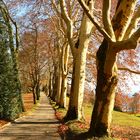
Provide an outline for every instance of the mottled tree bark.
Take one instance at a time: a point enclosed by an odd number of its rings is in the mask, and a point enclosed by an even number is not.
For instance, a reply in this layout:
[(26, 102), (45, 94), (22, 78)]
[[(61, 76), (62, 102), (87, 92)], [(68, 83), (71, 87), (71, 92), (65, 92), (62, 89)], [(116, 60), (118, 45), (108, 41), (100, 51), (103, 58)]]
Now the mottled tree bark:
[[(104, 70), (105, 69), (106, 58), (108, 47), (108, 42), (105, 40), (104, 40), (97, 53), (97, 81), (96, 94), (96, 98), (92, 115), (92, 118), (89, 131), (90, 134), (96, 136), (102, 136), (106, 135), (109, 136), (110, 132), (110, 126), (112, 118), (112, 113), (114, 105), (115, 91), (118, 79), (117, 78), (117, 68), (114, 60), (113, 64), (114, 64), (110, 71), (112, 72), (108, 73), (105, 73)], [(115, 53), (112, 57), (112, 59), (115, 59), (116, 55)], [(107, 65), (110, 65), (110, 63), (108, 60), (108, 64), (106, 64)]]
[[(114, 105), (115, 95), (116, 88), (118, 80), (117, 75), (117, 68), (116, 63), (117, 53), (122, 50), (125, 50), (125, 46), (129, 45), (126, 43), (125, 45), (125, 43), (120, 47), (119, 43), (114, 43), (114, 46), (106, 40), (104, 39), (103, 43), (102, 43), (97, 52), (97, 81), (96, 94), (96, 98), (94, 108), (92, 113), (92, 117), (89, 132), (89, 134), (93, 136), (97, 136), (101, 137), (106, 136), (110, 136), (110, 126), (112, 119), (112, 113)], [(113, 28), (115, 35), (116, 41), (122, 41), (124, 37), (128, 27), (130, 23), (134, 12), (136, 1), (137, 0), (131, 1), (124, 0), (118, 3), (120, 4), (117, 6), (117, 10), (112, 22), (113, 24)], [(109, 33), (107, 29), (106, 30), (113, 39), (115, 38)], [(120, 49), (115, 49), (115, 47), (118, 48), (122, 48)], [(134, 43), (134, 47), (136, 47), (135, 42)]]
[[(81, 24), (79, 37), (77, 42), (74, 47), (76, 48), (72, 49), (73, 59), (73, 66), (72, 81), (70, 97), (70, 100), (67, 114), (66, 115), (65, 120), (72, 120), (74, 119), (83, 120), (83, 113), (82, 109), (83, 101), (84, 91), (85, 73), (86, 59), (86, 55), (88, 47), (90, 40), (91, 33), (93, 28), (93, 25), (89, 19), (86, 15), (87, 14), (83, 14), (82, 22)], [(93, 0), (91, 1), (86, 1), (91, 11), (93, 10), (94, 2)]]
[(66, 101), (67, 87), (67, 80), (68, 66), (69, 51), (69, 45), (67, 44), (65, 44), (62, 49), (62, 59), (61, 57), (62, 61), (62, 67), (61, 65), (62, 74), (62, 80), (61, 89), (61, 93), (60, 97), (59, 106), (62, 108), (66, 108)]
[(51, 98), (53, 101), (56, 101), (57, 90), (56, 86), (57, 88), (57, 82), (58, 84), (57, 80), (58, 81), (57, 68), (56, 64), (54, 67), (53, 83), (53, 90)]

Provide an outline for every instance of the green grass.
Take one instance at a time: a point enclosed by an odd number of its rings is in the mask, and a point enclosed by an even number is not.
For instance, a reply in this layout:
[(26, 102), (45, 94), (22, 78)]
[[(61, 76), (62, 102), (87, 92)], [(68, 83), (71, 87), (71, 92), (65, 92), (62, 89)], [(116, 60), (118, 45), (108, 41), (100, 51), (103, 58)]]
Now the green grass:
[[(133, 139), (137, 139), (137, 136), (139, 136), (140, 124), (140, 114), (131, 114), (115, 111), (113, 111), (113, 119), (111, 125), (111, 134), (113, 138), (111, 139), (115, 140), (119, 140), (124, 138), (129, 139), (129, 138)], [(86, 121), (86, 122), (79, 121), (75, 120), (67, 122), (64, 124), (69, 128), (68, 132), (71, 134), (69, 135), (75, 135), (83, 133), (88, 131), (93, 107), (91, 104), (85, 104), (84, 102), (83, 109), (84, 113), (84, 117)], [(57, 117), (61, 120), (66, 114), (67, 110), (66, 109), (62, 109), (58, 108), (56, 110)], [(67, 131), (66, 132), (67, 134)]]
[[(113, 117), (112, 121), (112, 125), (115, 124), (115, 125), (126, 126), (136, 127), (137, 129), (137, 127), (140, 128), (140, 114), (131, 114), (115, 111), (113, 111), (113, 116), (111, 117)], [(93, 108), (94, 107), (90, 104), (85, 104), (84, 102), (83, 108), (84, 112), (84, 116), (87, 121), (90, 122), (92, 112)], [(66, 112), (66, 110), (60, 109), (59, 108), (59, 112), (64, 115), (61, 116), (65, 116)], [(68, 97), (67, 99), (67, 104), (68, 102)]]
[[(140, 129), (140, 114), (135, 114), (137, 115), (133, 114), (131, 114), (115, 111), (113, 111), (113, 115), (112, 118), (113, 116), (112, 124), (120, 125), (122, 126), (126, 126), (139, 127)], [(92, 105), (89, 105), (85, 104), (84, 106), (84, 110), (85, 118), (91, 119), (89, 118), (91, 118), (92, 110)]]
[[(115, 125), (126, 126), (136, 127), (140, 128), (140, 114), (131, 114), (115, 111), (113, 111), (113, 116), (111, 117), (113, 117), (112, 121), (112, 125), (115, 124)], [(93, 108), (94, 107), (90, 104), (88, 104), (84, 103), (83, 108), (84, 112), (84, 116), (87, 121), (90, 122), (91, 117)], [(66, 110), (60, 109), (59, 108), (59, 112), (63, 115), (61, 116), (65, 116), (66, 112)], [(67, 96), (67, 104), (69, 99)], [(55, 104), (54, 105), (55, 107)], [(67, 105), (68, 107), (68, 104)]]
[(140, 129), (140, 117), (137, 117), (140, 115), (129, 114), (121, 112), (115, 111), (113, 111), (113, 120), (112, 124), (122, 125), (126, 126), (139, 127)]
[(93, 108), (93, 106), (91, 104), (87, 105), (89, 104), (84, 104), (83, 110), (84, 110), (85, 117), (88, 116), (88, 117), (91, 116)]
[[(113, 111), (113, 118), (111, 126), (111, 133), (113, 137), (114, 140), (120, 140), (122, 138), (130, 139), (128, 138), (135, 139), (137, 138), (135, 137), (139, 135), (140, 125), (140, 114), (131, 114), (115, 111)], [(71, 134), (73, 135), (82, 133), (83, 132), (87, 132), (89, 128), (90, 121), (93, 108), (94, 107), (90, 104), (85, 104), (84, 102), (83, 109), (84, 113), (84, 117), (86, 121), (87, 122), (76, 121), (78, 120), (70, 121), (64, 124), (67, 125), (69, 127), (70, 133)], [(68, 110), (64, 109), (57, 108), (56, 110), (58, 118), (61, 120), (65, 115), (67, 111)]]

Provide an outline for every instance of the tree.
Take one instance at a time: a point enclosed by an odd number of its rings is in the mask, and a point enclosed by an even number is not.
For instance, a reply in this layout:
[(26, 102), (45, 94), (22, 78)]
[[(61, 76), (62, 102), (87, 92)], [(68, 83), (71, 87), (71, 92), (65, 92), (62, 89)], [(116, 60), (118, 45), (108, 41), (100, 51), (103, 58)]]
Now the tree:
[[(18, 18), (18, 22), (20, 27), (21, 36), (20, 34), (21, 40), (20, 59), (20, 76), (22, 85), (22, 89), (24, 89), (24, 91), (29, 92), (31, 91), (33, 94), (34, 103), (36, 103), (36, 100), (39, 100), (40, 94), (40, 90), (42, 87), (42, 78), (47, 77), (46, 73), (48, 61), (47, 57), (48, 53), (48, 44), (50, 37), (49, 38), (50, 31), (46, 32), (46, 27), (48, 26), (47, 22), (45, 13), (44, 15), (44, 10), (42, 10), (45, 6), (43, 2), (29, 1), (28, 2), (22, 1), (18, 2), (12, 7), (11, 8), (13, 12), (13, 7), (19, 5), (18, 6), (22, 7), (22, 3), (29, 10), (25, 11), (24, 11), (23, 15), (20, 17), (14, 13), (16, 16), (16, 21)], [(28, 8), (29, 4), (30, 2), (30, 8), (29, 6)]]
[(62, 59), (61, 57), (62, 61), (61, 59), (62, 63), (62, 68), (61, 66), (62, 72), (62, 84), (61, 88), (60, 103), (59, 104), (61, 108), (66, 108), (66, 102), (67, 88), (67, 81), (68, 69), (68, 65), (69, 51), (69, 45), (67, 44), (65, 44), (62, 49)]
[[(137, 25), (139, 16), (136, 14), (140, 12), (139, 11), (135, 12), (136, 0), (132, 1), (122, 0), (124, 1), (119, 1), (118, 4), (116, 12), (111, 23), (110, 16), (111, 0), (104, 0), (103, 3), (102, 16), (104, 29), (95, 19), (94, 16), (92, 16), (88, 7), (83, 0), (78, 0), (85, 12), (92, 22), (97, 28), (99, 31), (104, 37), (105, 38), (98, 50), (97, 53), (97, 77), (96, 98), (95, 103), (93, 111), (92, 116), (89, 132), (91, 136), (109, 136), (110, 134), (110, 125), (112, 118), (112, 112), (114, 105), (114, 101), (116, 88), (118, 79), (117, 72), (117, 67), (116, 63), (117, 53), (123, 50), (135, 49), (137, 45), (137, 42), (140, 36), (140, 28), (138, 29), (133, 33), (133, 27), (137, 27), (134, 25)], [(134, 21), (133, 23), (132, 21), (132, 17)], [(134, 24), (132, 26), (130, 23)]]
[(66, 28), (60, 13), (60, 8), (59, 4), (58, 4), (54, 1), (52, 1), (52, 10), (53, 10), (55, 14), (54, 13), (55, 20), (51, 21), (54, 23), (55, 27), (56, 40), (56, 44), (57, 52), (59, 58), (58, 59), (58, 72), (57, 87), (56, 102), (59, 107), (64, 108), (66, 107), (66, 101), (67, 87), (67, 83), (68, 67), (69, 50), (69, 45), (67, 39)]
[(133, 114), (134, 113), (139, 113), (140, 111), (140, 94), (139, 93), (135, 93), (133, 96), (133, 99), (131, 105)]
[(115, 99), (114, 110), (121, 111), (122, 111), (123, 105), (122, 97), (123, 99), (122, 93), (116, 93)]
[[(84, 90), (85, 72), (86, 56), (88, 45), (90, 40), (90, 36), (92, 31), (93, 26), (86, 15), (85, 14), (83, 15), (79, 33), (79, 36), (78, 36), (76, 41), (75, 42), (74, 35), (74, 23), (76, 19), (75, 18), (78, 14), (77, 15), (78, 11), (74, 11), (74, 17), (70, 16), (72, 15), (72, 13), (68, 13), (65, 8), (66, 6), (66, 1), (62, 0), (60, 1), (61, 13), (62, 17), (67, 27), (67, 29), (66, 31), (68, 40), (71, 50), (73, 57), (73, 67), (72, 80), (70, 98), (69, 105), (67, 113), (65, 118), (63, 119), (67, 120), (71, 120), (76, 119), (80, 120), (83, 119), (82, 105), (83, 101)], [(93, 10), (93, 5), (94, 1), (87, 1), (91, 11)]]
[[(4, 2), (2, 0), (0, 3), (0, 32), (1, 36), (0, 41), (1, 46), (0, 47), (1, 51), (0, 64), (1, 70), (0, 75), (1, 79), (0, 81), (1, 85), (0, 92), (0, 105), (2, 109), (2, 115), (1, 117), (5, 119), (13, 120), (19, 116), (19, 115), (23, 110), (23, 105), (21, 95), (21, 88), (19, 79), (18, 68), (17, 56), (18, 54), (18, 39), (17, 28), (16, 24), (12, 19)], [(14, 46), (13, 26), (14, 25), (16, 29), (16, 46)]]
[(29, 31), (24, 33), (21, 38), (22, 44), (19, 55), (20, 69), (20, 76), (22, 84), (22, 86), (23, 90), (25, 86), (25, 88), (24, 92), (30, 92), (30, 90), (33, 94), (34, 104), (36, 103), (36, 100), (39, 100), (40, 94), (41, 84), (45, 84), (41, 82), (43, 82), (44, 78), (46, 75), (48, 60), (48, 44), (45, 37), (47, 36), (47, 31), (46, 33), (44, 29), (44, 32), (39, 31), (39, 27), (34, 29), (36, 30), (34, 31)]

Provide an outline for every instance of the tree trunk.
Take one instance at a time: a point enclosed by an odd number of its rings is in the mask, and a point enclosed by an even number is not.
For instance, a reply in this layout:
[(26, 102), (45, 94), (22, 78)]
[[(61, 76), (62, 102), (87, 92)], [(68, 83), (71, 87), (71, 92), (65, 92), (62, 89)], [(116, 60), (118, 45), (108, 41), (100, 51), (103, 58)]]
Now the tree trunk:
[[(57, 83), (58, 81), (57, 85), (56, 89), (57, 88), (56, 98), (56, 102), (59, 106), (60, 97), (61, 95), (61, 91), (62, 77), (62, 71), (60, 67), (59, 65), (58, 71), (59, 69), (58, 74), (58, 79)], [(58, 62), (60, 63), (62, 62)], [(60, 64), (60, 65), (61, 65), (62, 64)]]
[(62, 108), (66, 108), (66, 101), (67, 87), (67, 75), (63, 75), (62, 77), (62, 81), (61, 94), (59, 103), (59, 107)]
[(40, 98), (40, 88), (39, 83), (37, 83), (35, 89), (36, 96), (36, 100), (39, 100)]
[[(101, 137), (110, 135), (110, 126), (112, 119), (112, 112), (114, 107), (115, 93), (118, 80), (117, 77), (117, 69), (116, 62), (117, 52), (114, 52), (113, 47), (114, 46), (109, 46), (108, 42), (104, 39), (104, 40), (99, 49), (97, 53), (97, 81), (96, 94), (96, 98), (94, 108), (92, 114), (91, 122), (89, 132), (89, 134), (93, 136), (97, 136)], [(113, 28), (115, 32), (116, 40), (120, 40), (119, 41), (123, 40), (125, 34), (132, 18), (133, 13), (135, 8), (136, 0), (132, 1), (125, 0), (118, 2), (117, 10), (112, 22), (113, 24)]]
[[(78, 41), (75, 45), (75, 50), (71, 51), (73, 52), (73, 75), (71, 88), (70, 99), (69, 106), (67, 114), (65, 118), (67, 120), (71, 120), (75, 119), (82, 120), (83, 118), (82, 106), (83, 102), (84, 91), (85, 73), (86, 59), (86, 55), (90, 39), (91, 34), (93, 27), (93, 25), (86, 15), (85, 13), (83, 16), (83, 17), (80, 29), (79, 39)], [(91, 11), (93, 8), (93, 1), (89, 1), (87, 2)]]
[(55, 98), (56, 100), (57, 91), (56, 86), (57, 88), (58, 81), (57, 83), (58, 79), (57, 70), (57, 66), (54, 66), (54, 70), (53, 81), (53, 91), (51, 99), (54, 101), (56, 101)]
[[(97, 53), (97, 81), (96, 94), (96, 98), (94, 107), (92, 115), (92, 118), (90, 126), (89, 133), (94, 136), (102, 136), (106, 135), (109, 136), (110, 132), (110, 125), (112, 118), (112, 113), (114, 105), (115, 91), (117, 83), (117, 69), (114, 60), (111, 70), (109, 70), (109, 73), (106, 73), (105, 70), (105, 65), (110, 65), (110, 61), (106, 62), (106, 57), (108, 53), (108, 44), (106, 40), (104, 40)], [(115, 53), (112, 57), (113, 60), (115, 56)]]
[(76, 54), (76, 58), (74, 60), (75, 62), (74, 63), (75, 65), (73, 69), (73, 79), (72, 84), (73, 84), (71, 88), (72, 88), (71, 92), (72, 92), (70, 95), (70, 102), (68, 111), (67, 115), (68, 119), (73, 120), (71, 119), (75, 119), (82, 120), (83, 118), (82, 105), (83, 101), (84, 89), (85, 73), (86, 57), (86, 52), (84, 51), (82, 52), (80, 52)]
[(75, 62), (73, 62), (73, 68), (72, 77), (71, 88), (69, 100), (69, 104), (67, 113), (65, 117), (64, 118), (65, 121), (72, 120), (76, 119), (77, 118), (77, 114), (76, 109), (74, 104), (74, 100), (75, 96), (74, 98), (74, 92), (75, 78)]
[(36, 96), (35, 89), (34, 87), (32, 93), (33, 91), (33, 103), (36, 104)]
[(49, 95), (47, 96), (52, 97), (52, 95), (53, 89), (52, 91), (53, 83), (52, 79), (53, 81), (52, 76), (52, 72), (50, 72), (49, 83), (48, 89), (49, 87), (48, 91), (49, 89)]
[(66, 108), (66, 101), (67, 87), (67, 79), (68, 65), (69, 51), (69, 44), (68, 46), (67, 44), (63, 46), (62, 51), (62, 65), (61, 70), (62, 68), (62, 81), (61, 90), (61, 94), (59, 104), (61, 108)]

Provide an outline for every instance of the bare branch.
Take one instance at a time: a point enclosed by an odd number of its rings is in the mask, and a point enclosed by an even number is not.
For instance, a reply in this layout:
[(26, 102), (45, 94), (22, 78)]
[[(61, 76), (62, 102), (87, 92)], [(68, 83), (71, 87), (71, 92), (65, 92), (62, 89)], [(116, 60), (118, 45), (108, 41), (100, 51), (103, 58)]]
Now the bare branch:
[(130, 37), (135, 29), (137, 28), (137, 25), (140, 20), (140, 15), (139, 17), (140, 13), (140, 6), (138, 9), (131, 20), (131, 22), (126, 33), (125, 34), (124, 39), (126, 39)]
[(89, 8), (88, 7), (84, 1), (82, 0), (78, 0), (78, 1), (82, 7), (89, 18), (96, 27), (100, 33), (104, 36), (104, 38), (110, 42), (113, 42), (112, 38), (110, 37), (108, 33), (107, 33), (103, 27), (102, 28), (98, 22), (90, 12)]
[(61, 11), (62, 16), (64, 19), (67, 25), (71, 20), (72, 19), (70, 19), (66, 10), (66, 5), (64, 0), (60, 0), (60, 4), (62, 12)]
[(60, 15), (60, 13), (58, 9), (54, 0), (52, 0), (52, 5), (56, 12), (59, 17)]
[(104, 27), (107, 33), (111, 36), (114, 41), (117, 40), (115, 38), (115, 34), (113, 29), (110, 17), (111, 4), (111, 0), (103, 0), (103, 10), (102, 14)]
[[(125, 33), (126, 33), (131, 22), (132, 19), (133, 21), (133, 15), (134, 13), (137, 0), (130, 1), (128, 0), (122, 0), (124, 1), (120, 0), (122, 1), (117, 4), (119, 5), (117, 10), (117, 12), (116, 10), (114, 17), (113, 15), (113, 20), (112, 20), (114, 28), (113, 26), (113, 28), (115, 32), (116, 40), (118, 41), (122, 41), (125, 35)], [(123, 18), (119, 17), (121, 16), (121, 13), (124, 13), (122, 14)], [(119, 19), (121, 20), (116, 20)], [(116, 26), (117, 25), (119, 26)]]
[(113, 42), (109, 43), (112, 45), (110, 46), (113, 46), (114, 51), (117, 52), (124, 50), (135, 49), (137, 46), (137, 42), (139, 41), (140, 35), (140, 28), (134, 33), (133, 34), (129, 39), (121, 41)]
[(66, 10), (66, 5), (64, 0), (60, 0), (61, 13), (62, 17), (64, 20), (67, 26), (67, 34), (69, 42), (71, 49), (75, 48), (74, 47), (73, 40), (73, 22), (68, 15), (67, 11)]
[(135, 74), (140, 74), (140, 71), (131, 70), (130, 68), (124, 67), (119, 67), (118, 70), (121, 70), (128, 71)]

